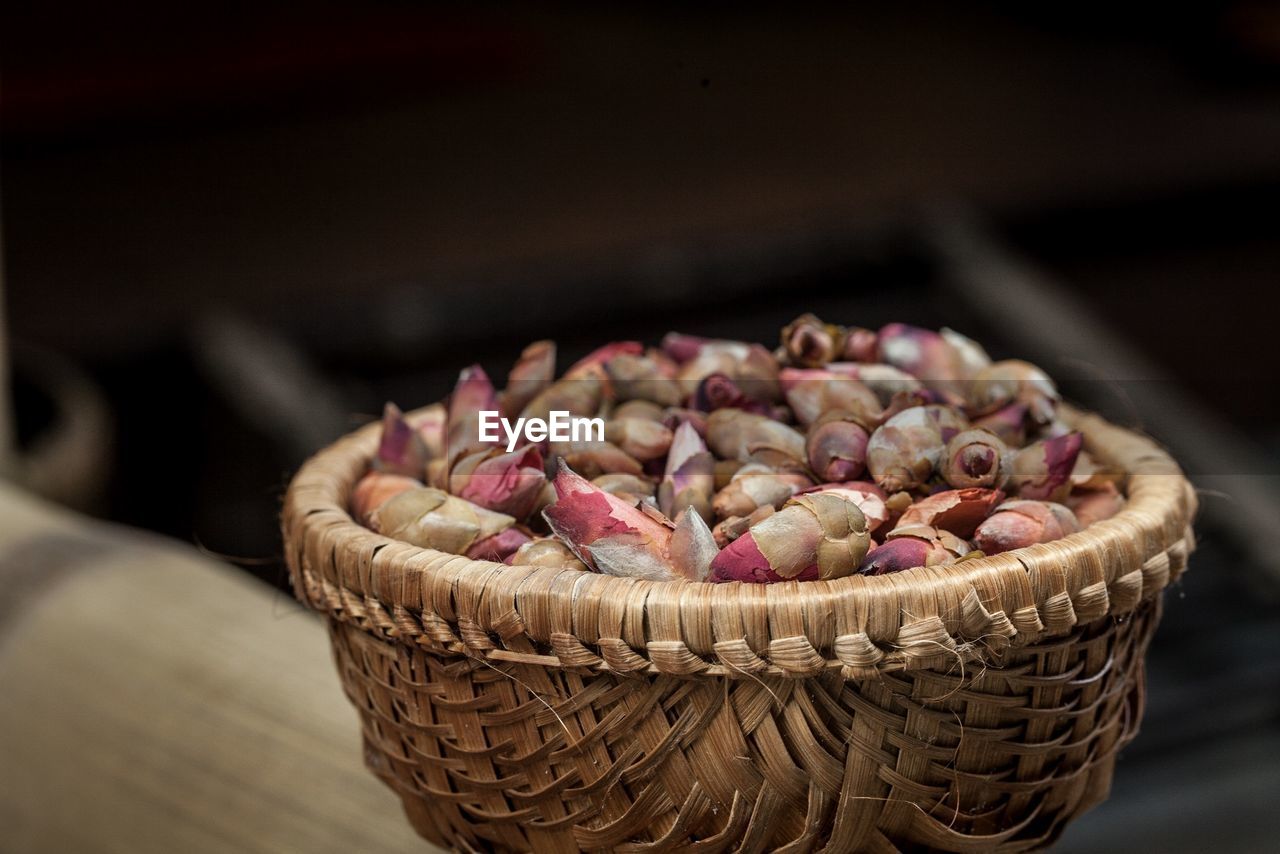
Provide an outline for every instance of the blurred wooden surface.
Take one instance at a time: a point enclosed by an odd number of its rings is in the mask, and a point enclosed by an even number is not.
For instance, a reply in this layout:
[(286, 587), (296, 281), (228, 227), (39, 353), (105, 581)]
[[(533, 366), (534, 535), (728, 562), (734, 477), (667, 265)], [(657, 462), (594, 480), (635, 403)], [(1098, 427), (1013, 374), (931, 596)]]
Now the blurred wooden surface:
[(363, 768), (357, 717), (341, 692), (322, 625), (291, 602), (233, 569), (165, 540), (91, 523), (0, 485), (0, 827), (6, 852), (395, 852), (436, 850), (414, 835), (395, 796)]

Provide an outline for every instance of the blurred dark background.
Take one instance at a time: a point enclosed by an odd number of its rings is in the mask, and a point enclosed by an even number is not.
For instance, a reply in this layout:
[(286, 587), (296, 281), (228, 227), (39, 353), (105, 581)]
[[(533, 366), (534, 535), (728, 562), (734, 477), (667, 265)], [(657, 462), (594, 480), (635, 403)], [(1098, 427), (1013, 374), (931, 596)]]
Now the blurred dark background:
[(0, 177), (7, 326), (13, 341), (17, 436), (42, 491), (108, 518), (196, 542), (275, 585), (282, 582), (276, 515), (287, 478), (308, 453), (374, 415), (388, 398), (410, 407), (441, 398), (462, 366), (477, 359), (499, 377), (528, 340), (556, 337), (567, 359), (608, 337), (656, 338), (669, 328), (770, 341), (800, 311), (870, 327), (889, 320), (953, 326), (984, 340), (995, 355), (1026, 354), (1060, 377), (1070, 396), (1167, 441), (1206, 492), (1201, 549), (1170, 604), (1153, 659), (1147, 728), (1120, 765), (1116, 797), (1068, 833), (1061, 850), (1265, 850), (1278, 829), (1268, 803), (1280, 783), (1280, 622), (1275, 607), (1280, 572), (1263, 547), (1276, 522), (1280, 404), (1275, 338), (1280, 280), (1280, 3), (1148, 4), (913, 4), (878, 10), (715, 3), (483, 7), (398, 3), (234, 4), (213, 8), (144, 2), (125, 9), (72, 1), (6, 10), (0, 30)]

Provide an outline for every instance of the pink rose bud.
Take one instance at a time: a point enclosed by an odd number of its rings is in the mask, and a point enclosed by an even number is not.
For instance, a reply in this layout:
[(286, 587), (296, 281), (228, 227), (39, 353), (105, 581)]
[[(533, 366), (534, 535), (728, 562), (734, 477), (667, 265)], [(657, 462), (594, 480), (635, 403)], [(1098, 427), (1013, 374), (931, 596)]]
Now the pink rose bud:
[(553, 341), (543, 340), (532, 343), (526, 347), (509, 373), (506, 388), (500, 397), (500, 412), (504, 417), (515, 418), (539, 394), (553, 383), (555, 374), (556, 346)]
[(832, 483), (824, 484), (805, 490), (803, 494), (827, 493), (839, 496), (857, 505), (866, 519), (869, 533), (874, 533), (890, 521), (892, 515), (886, 494), (876, 484), (866, 481), (848, 481), (840, 483)]
[(1070, 488), (1070, 479), (1083, 443), (1083, 435), (1077, 431), (1060, 437), (1038, 441), (1014, 453), (1008, 464), (1009, 476), (1008, 487), (1010, 492), (1021, 498), (1036, 500), (1055, 500), (1065, 497)]
[(899, 520), (895, 530), (912, 525), (925, 525), (944, 530), (963, 538), (971, 537), (977, 526), (993, 512), (994, 508), (1004, 500), (1004, 493), (998, 490), (979, 488), (967, 488), (936, 493), (915, 503), (905, 511)]
[(1116, 515), (1125, 507), (1125, 499), (1113, 482), (1107, 482), (1103, 487), (1095, 489), (1085, 489), (1074, 491), (1066, 500), (1067, 505), (1075, 514), (1079, 523), (1082, 528)]
[(996, 435), (985, 430), (973, 429), (956, 434), (947, 444), (941, 467), (941, 474), (948, 484), (956, 488), (987, 487), (1000, 487), (1008, 476), (1004, 470), (1004, 461), (1008, 454), (1008, 448)]
[(845, 413), (833, 411), (811, 427), (806, 440), (806, 448), (809, 465), (819, 480), (826, 483), (852, 480), (860, 476), (865, 469), (869, 436), (866, 428), (856, 421), (843, 417)]
[(1014, 402), (974, 419), (972, 423), (974, 428), (988, 431), (994, 434), (1008, 447), (1020, 447), (1025, 440), (1028, 411), (1026, 404)]
[(878, 349), (880, 361), (898, 368), (921, 380), (928, 388), (958, 392), (963, 369), (960, 355), (939, 333), (901, 323), (893, 323), (880, 328), (878, 335)]
[(428, 451), (420, 435), (405, 419), (404, 415), (395, 404), (389, 402), (385, 405), (382, 423), (382, 435), (373, 465), (376, 470), (391, 474), (398, 474), (418, 479), (425, 477)]
[(402, 492), (384, 503), (371, 513), (370, 524), (373, 529), (389, 537), (422, 547), (455, 554), (465, 554), (469, 548), (479, 541), (500, 533), (511, 527), (515, 521), (513, 517), (492, 511), (432, 487), (420, 487)]
[(1052, 380), (1038, 367), (1028, 362), (1017, 360), (1006, 360), (993, 363), (974, 374), (968, 384), (968, 396), (970, 404), (976, 413), (990, 412), (1015, 402), (1025, 405), (1030, 419), (1036, 424), (1046, 424), (1053, 420), (1060, 396)]
[(616, 445), (625, 453), (642, 462), (656, 459), (666, 455), (673, 439), (673, 432), (660, 422), (642, 419), (613, 418), (605, 423), (604, 435), (606, 440)]
[(974, 545), (986, 554), (991, 555), (1057, 539), (1080, 530), (1079, 522), (1069, 508), (1057, 503), (1029, 500), (1012, 500), (999, 505), (991, 516), (979, 525), (974, 536)]
[(587, 571), (587, 567), (573, 552), (568, 546), (556, 537), (538, 537), (521, 545), (503, 561), (509, 565)]
[(803, 314), (783, 328), (781, 335), (781, 345), (790, 364), (808, 367), (817, 367), (833, 361), (841, 354), (837, 349), (843, 336), (842, 331), (837, 327), (824, 323), (813, 314)]
[(497, 411), (497, 399), (495, 390), (483, 368), (478, 365), (472, 365), (461, 372), (457, 383), (448, 403), (447, 436), (447, 458), (450, 463), (473, 450), (498, 444), (480, 440), (480, 411)]
[(796, 495), (779, 511), (771, 515), (737, 538), (718, 554), (712, 564), (712, 582), (739, 581), (758, 583), (771, 583), (784, 580), (831, 579), (847, 575), (855, 571), (869, 547), (870, 539), (865, 518), (856, 504), (838, 495), (822, 493)]
[(551, 411), (564, 411), (573, 416), (582, 417), (594, 417), (600, 409), (604, 396), (604, 378), (593, 373), (587, 372), (582, 375), (575, 377), (566, 376), (548, 386), (529, 402), (521, 413), (521, 417), (549, 420)]
[(804, 436), (792, 428), (766, 417), (734, 409), (720, 409), (710, 414), (707, 419), (707, 444), (718, 457), (729, 459), (750, 460), (755, 452), (763, 448), (772, 449), (795, 461), (803, 462), (806, 457)]
[(358, 481), (352, 493), (351, 504), (352, 515), (364, 524), (368, 524), (372, 513), (392, 498), (406, 491), (424, 486), (421, 482), (408, 476), (373, 471), (368, 473)]
[(967, 427), (951, 409), (938, 405), (911, 407), (892, 417), (872, 433), (867, 448), (868, 468), (876, 483), (887, 492), (907, 491), (918, 488), (926, 482), (940, 463), (947, 441)]
[(829, 371), (806, 369), (784, 368), (779, 375), (779, 380), (785, 396), (799, 423), (809, 425), (820, 419), (825, 413), (838, 410), (853, 413), (869, 424), (879, 419), (882, 409), (877, 395), (859, 380)]
[(692, 424), (684, 423), (676, 429), (668, 455), (664, 475), (658, 489), (658, 505), (668, 517), (678, 516), (685, 508), (692, 507), (705, 519), (711, 516), (711, 498), (714, 488), (714, 459)]
[(553, 532), (562, 539), (589, 568), (610, 575), (672, 581), (678, 576), (667, 555), (673, 530), (657, 520), (647, 512), (599, 489), (575, 473), (562, 462), (555, 480), (557, 501), (543, 511), (544, 517)]
[(484, 560), (496, 562), (504, 562), (522, 546), (530, 542), (531, 538), (528, 534), (516, 527), (511, 527), (499, 533), (477, 541), (464, 553), (466, 557), (476, 560)]
[(862, 562), (858, 572), (865, 575), (882, 575), (918, 567), (954, 563), (971, 551), (969, 543), (944, 530), (940, 530), (927, 525), (910, 525), (890, 532), (885, 542), (871, 551)]
[(722, 519), (731, 516), (746, 516), (765, 504), (779, 510), (794, 494), (813, 485), (803, 473), (780, 471), (760, 463), (747, 463), (735, 472), (728, 485), (715, 494), (712, 505), (715, 516)]
[(542, 457), (536, 447), (528, 446), (509, 453), (497, 448), (479, 451), (460, 459), (450, 474), (449, 485), (451, 493), (486, 508), (510, 515), (518, 519), (525, 519), (531, 514), (546, 481)]

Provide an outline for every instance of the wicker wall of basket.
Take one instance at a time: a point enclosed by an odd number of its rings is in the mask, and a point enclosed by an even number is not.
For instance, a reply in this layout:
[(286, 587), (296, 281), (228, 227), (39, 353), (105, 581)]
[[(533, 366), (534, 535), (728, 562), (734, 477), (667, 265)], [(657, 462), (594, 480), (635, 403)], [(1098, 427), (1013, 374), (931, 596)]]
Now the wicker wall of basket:
[(356, 524), (346, 511), (349, 489), (368, 467), (377, 442), (377, 424), (358, 431), (310, 460), (290, 486), (282, 519), (287, 557), (298, 598), (328, 616), (340, 676), (361, 717), (367, 764), (402, 797), (407, 814), (423, 837), (458, 850), (613, 851), (1026, 851), (1052, 843), (1067, 822), (1107, 796), (1117, 751), (1135, 735), (1143, 709), (1143, 654), (1160, 615), (1160, 593), (1186, 566), (1196, 497), (1174, 462), (1152, 442), (1093, 416), (1067, 410), (1094, 457), (1126, 470), (1129, 504), (1120, 515), (1060, 541), (989, 558), (883, 576), (769, 585), (661, 583), (477, 562), (388, 540)]

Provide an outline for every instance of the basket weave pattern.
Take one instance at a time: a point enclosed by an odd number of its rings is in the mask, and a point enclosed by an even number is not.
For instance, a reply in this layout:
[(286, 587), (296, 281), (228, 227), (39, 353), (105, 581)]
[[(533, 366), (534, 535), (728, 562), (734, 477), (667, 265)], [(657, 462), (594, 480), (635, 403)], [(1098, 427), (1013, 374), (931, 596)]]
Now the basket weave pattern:
[(1142, 710), (1143, 654), (1159, 618), (1159, 592), (1186, 568), (1195, 495), (1172, 461), (1151, 442), (1092, 416), (1069, 412), (1094, 457), (1128, 471), (1129, 505), (1120, 515), (1063, 540), (1000, 556), (878, 577), (765, 585), (657, 583), (569, 571), (508, 567), (417, 548), (379, 536), (351, 521), (345, 502), (376, 447), (376, 425), (353, 434), (307, 463), (290, 488), (283, 519), (287, 558), (298, 597), (327, 615), (341, 679), (362, 720), (367, 764), (402, 797), (408, 815), (423, 836), (459, 850), (771, 851), (1030, 850), (1053, 841), (1067, 821), (1107, 796), (1116, 752), (1135, 734)]

